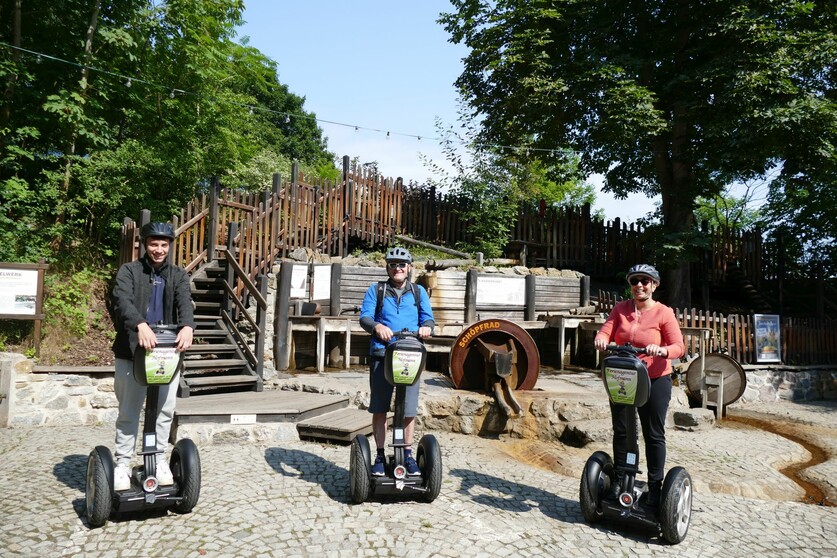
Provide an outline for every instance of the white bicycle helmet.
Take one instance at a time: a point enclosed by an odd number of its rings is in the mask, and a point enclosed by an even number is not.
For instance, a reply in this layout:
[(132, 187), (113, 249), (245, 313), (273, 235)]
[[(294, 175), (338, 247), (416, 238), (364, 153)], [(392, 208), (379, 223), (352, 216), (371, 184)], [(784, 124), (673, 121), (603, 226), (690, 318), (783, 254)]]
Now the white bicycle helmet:
[(629, 282), (632, 276), (642, 275), (650, 277), (655, 283), (660, 284), (660, 274), (653, 266), (646, 264), (639, 264), (631, 267), (627, 273), (626, 278)]
[(384, 259), (388, 262), (403, 262), (412, 263), (412, 257), (410, 253), (406, 248), (400, 247), (393, 247), (388, 250)]

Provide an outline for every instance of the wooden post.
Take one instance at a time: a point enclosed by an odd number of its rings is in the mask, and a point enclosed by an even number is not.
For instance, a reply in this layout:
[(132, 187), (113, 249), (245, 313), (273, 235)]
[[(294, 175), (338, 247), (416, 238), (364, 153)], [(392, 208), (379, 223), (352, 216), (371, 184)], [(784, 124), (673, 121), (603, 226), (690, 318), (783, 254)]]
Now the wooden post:
[(341, 227), (342, 233), (342, 258), (348, 257), (348, 241), (351, 231), (353, 217), (354, 213), (353, 202), (353, 189), (349, 183), (349, 178), (350, 160), (347, 155), (343, 157), (343, 176), (342, 174), (344, 192), (343, 199), (343, 226)]
[(820, 318), (825, 318), (825, 288), (824, 269), (823, 262), (821, 261), (817, 263), (816, 290), (816, 316)]
[(299, 209), (298, 205), (299, 195), (299, 169), (298, 162), (294, 161), (292, 165), (291, 174), (291, 214), (291, 222), (286, 239), (286, 244), (291, 243), (289, 249), (297, 248), (299, 244), (298, 237), (298, 217)]
[(271, 239), (270, 244), (273, 248), (271, 255), (271, 265), (273, 262), (275, 257), (277, 257), (279, 253), (279, 246), (280, 224), (281, 214), (279, 210), (280, 206), (279, 200), (281, 192), (281, 175), (275, 172), (272, 177), (273, 195), (272, 222)]
[(581, 286), (580, 300), (579, 302), (581, 307), (586, 307), (590, 305), (590, 301), (591, 297), (590, 293), (591, 279), (589, 275), (585, 275), (581, 277), (580, 288)]
[(340, 285), (342, 274), (342, 263), (332, 263), (331, 266), (330, 291), (330, 312), (332, 316), (338, 316), (342, 313)]
[(777, 283), (778, 291), (778, 309), (780, 315), (784, 312), (784, 298), (783, 293), (785, 269), (785, 256), (783, 236), (784, 236), (784, 229), (780, 227), (778, 228), (777, 249), (778, 262), (777, 271), (778, 279)]
[(290, 325), (289, 314), (292, 268), (291, 263), (284, 260), (281, 264), (275, 304), (274, 341), (274, 349), (275, 369), (280, 370), (286, 370), (290, 368), (291, 354), (291, 345), (289, 337)]
[(207, 254), (207, 260), (210, 262), (216, 259), (216, 246), (218, 238), (219, 215), (218, 204), (221, 186), (217, 177), (212, 177), (211, 181), (210, 202), (210, 209), (208, 217)]
[(536, 276), (530, 274), (525, 276), (525, 296), (524, 319), (526, 321), (536, 321)]
[[(256, 338), (255, 354), (256, 360), (256, 372), (259, 377), (263, 379), (264, 362), (266, 322), (267, 308), (262, 308), (261, 303), (257, 307), (256, 323), (258, 328)], [(268, 292), (268, 277), (264, 274), (260, 274), (257, 278), (257, 287), (263, 299), (266, 300)]]
[[(238, 230), (238, 224), (235, 222), (231, 222), (228, 227), (227, 246), (227, 258), (231, 258), (235, 259), (235, 247), (234, 240)], [(228, 262), (226, 272), (226, 281), (231, 290), (235, 291), (235, 277), (233, 268)], [(229, 295), (224, 294), (222, 304), (222, 309), (228, 313), (232, 310)]]
[(464, 320), (467, 325), (476, 321), (476, 311), (477, 285), (478, 273), (476, 269), (469, 269), (466, 275), (465, 302), (465, 315)]
[(37, 273), (36, 306), (35, 313), (37, 317), (34, 321), (34, 347), (36, 356), (40, 356), (40, 347), (43, 313), (44, 291), (44, 286), (45, 270), (49, 267), (45, 262), (45, 258), (40, 258)]
[[(150, 210), (144, 209), (140, 213), (140, 217), (139, 228), (141, 232), (143, 226), (151, 221), (151, 214)], [(142, 258), (146, 252), (144, 243), (141, 236), (139, 242), (139, 247), (138, 258)]]

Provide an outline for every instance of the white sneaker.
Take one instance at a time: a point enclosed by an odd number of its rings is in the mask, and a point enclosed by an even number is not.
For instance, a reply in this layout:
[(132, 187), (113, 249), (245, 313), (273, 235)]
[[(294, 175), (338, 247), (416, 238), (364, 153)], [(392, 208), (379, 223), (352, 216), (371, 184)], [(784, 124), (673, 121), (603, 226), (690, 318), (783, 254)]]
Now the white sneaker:
[(156, 468), (156, 477), (158, 482), (160, 486), (169, 486), (173, 485), (173, 475), (171, 471), (168, 463), (166, 459), (160, 458), (157, 463)]
[(114, 491), (122, 491), (130, 489), (131, 485), (130, 476), (130, 470), (128, 465), (124, 463), (118, 463), (114, 469)]

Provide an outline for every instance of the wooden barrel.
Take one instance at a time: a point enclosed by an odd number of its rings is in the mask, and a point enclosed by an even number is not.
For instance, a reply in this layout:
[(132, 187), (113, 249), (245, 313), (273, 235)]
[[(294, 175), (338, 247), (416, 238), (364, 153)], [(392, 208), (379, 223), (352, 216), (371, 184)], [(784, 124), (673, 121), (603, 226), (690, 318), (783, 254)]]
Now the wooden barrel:
[[(728, 405), (738, 400), (744, 393), (746, 386), (746, 375), (740, 364), (734, 359), (725, 354), (717, 353), (709, 353), (692, 361), (689, 365), (686, 374), (686, 383), (689, 397), (701, 405), (701, 361), (704, 360), (704, 370), (709, 371), (723, 372), (723, 385), (724, 405)], [(707, 394), (708, 402), (714, 402), (717, 397), (717, 388), (709, 385)]]

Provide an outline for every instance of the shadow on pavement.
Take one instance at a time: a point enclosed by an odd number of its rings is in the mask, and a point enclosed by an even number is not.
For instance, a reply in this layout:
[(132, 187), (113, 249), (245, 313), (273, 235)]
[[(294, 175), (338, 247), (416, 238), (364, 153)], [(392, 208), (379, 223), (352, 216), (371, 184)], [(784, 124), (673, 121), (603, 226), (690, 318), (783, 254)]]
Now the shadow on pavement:
[(537, 510), (554, 519), (570, 523), (579, 523), (583, 521), (577, 502), (568, 500), (557, 495), (537, 488), (494, 476), (467, 469), (451, 469), (449, 475), (461, 478), (459, 492), (470, 497), (476, 503), (506, 511), (521, 513)]
[(286, 477), (298, 478), (321, 486), (328, 497), (337, 502), (349, 503), (349, 474), (347, 470), (317, 455), (305, 451), (281, 448), (266, 448), (265, 453), (265, 460), (276, 472)]
[[(572, 524), (585, 523), (578, 502), (574, 500), (569, 500), (541, 489), (468, 469), (452, 469), (448, 474), (462, 479), (458, 490), (461, 494), (468, 495), (476, 503), (510, 512), (524, 513), (536, 510), (553, 519)], [(614, 522), (604, 522), (587, 525), (604, 533), (612, 533), (630, 540), (647, 543), (657, 541), (661, 544), (665, 544), (658, 533), (628, 525), (619, 525)]]
[(61, 462), (55, 464), (53, 471), (55, 478), (66, 486), (72, 489), (84, 492), (86, 487), (87, 455), (81, 455), (73, 454), (65, 456)]

